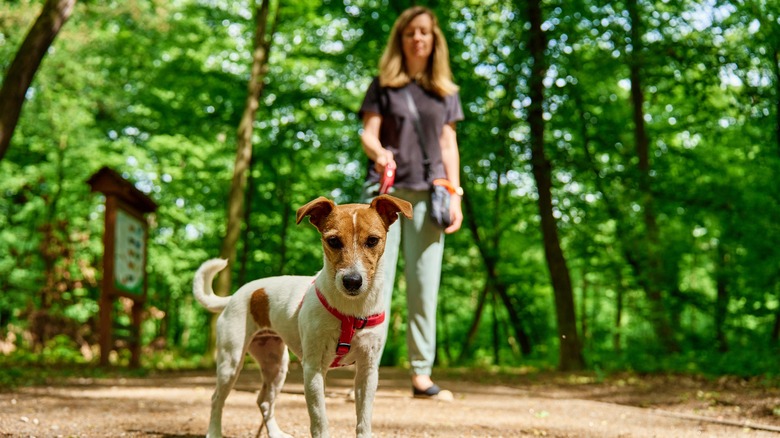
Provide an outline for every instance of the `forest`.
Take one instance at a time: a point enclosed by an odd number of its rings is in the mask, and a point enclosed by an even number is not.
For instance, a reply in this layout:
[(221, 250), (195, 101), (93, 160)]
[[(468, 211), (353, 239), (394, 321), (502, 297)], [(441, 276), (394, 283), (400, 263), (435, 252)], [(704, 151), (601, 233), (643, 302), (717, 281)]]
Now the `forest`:
[[(101, 167), (110, 167), (159, 205), (148, 218), (147, 296), (141, 333), (144, 368), (189, 367), (209, 361), (211, 316), (192, 299), (192, 276), (202, 261), (219, 256), (231, 257), (231, 274), (220, 276), (220, 289), (226, 292), (253, 278), (285, 274), (313, 275), (323, 264), (319, 235), (308, 223), (295, 224), (295, 209), (321, 195), (341, 203), (358, 202), (366, 170), (357, 113), (398, 13), (415, 2), (434, 9), (445, 33), (466, 119), (457, 125), (464, 192), (464, 228), (447, 237), (439, 305), (438, 366), (695, 373), (712, 375), (775, 376), (780, 355), (780, 170), (780, 2), (773, 0), (576, 0), (465, 0), (414, 2), (398, 0), (175, 0), (11, 0), (0, 3), (0, 138), (0, 360), (0, 364), (54, 363), (93, 364), (97, 362), (105, 202), (86, 182)], [(404, 283), (396, 291), (384, 364), (405, 367)], [(55, 8), (69, 8), (51, 44), (42, 50), (23, 42)], [(35, 49), (42, 58), (27, 87), (17, 93), (21, 110), (16, 123), (8, 89), (18, 85), (14, 67), (34, 58)], [(118, 301), (113, 316), (120, 329), (130, 323), (126, 302)], [(120, 348), (111, 359), (116, 366), (128, 363), (126, 350)]]

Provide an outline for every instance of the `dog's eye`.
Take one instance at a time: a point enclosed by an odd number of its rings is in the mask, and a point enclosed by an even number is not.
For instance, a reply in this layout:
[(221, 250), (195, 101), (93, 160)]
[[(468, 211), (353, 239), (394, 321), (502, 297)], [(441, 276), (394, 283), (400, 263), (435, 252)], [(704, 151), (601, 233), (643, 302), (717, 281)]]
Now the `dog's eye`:
[(326, 243), (332, 248), (335, 249), (339, 249), (343, 248), (343, 245), (341, 241), (338, 237), (330, 237), (326, 239)]
[(367, 247), (372, 248), (376, 246), (379, 242), (379, 238), (374, 236), (370, 236), (366, 241), (366, 245)]

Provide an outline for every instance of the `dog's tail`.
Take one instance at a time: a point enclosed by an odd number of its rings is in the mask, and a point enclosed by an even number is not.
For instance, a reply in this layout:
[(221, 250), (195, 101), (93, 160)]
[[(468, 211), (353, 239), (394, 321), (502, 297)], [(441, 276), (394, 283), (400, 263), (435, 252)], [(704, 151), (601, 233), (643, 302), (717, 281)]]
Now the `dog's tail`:
[(216, 313), (222, 311), (228, 304), (230, 297), (226, 297), (215, 295), (212, 288), (212, 282), (216, 274), (227, 266), (227, 260), (221, 259), (212, 259), (203, 263), (196, 272), (193, 283), (193, 293), (195, 298), (200, 302), (203, 307), (212, 312)]

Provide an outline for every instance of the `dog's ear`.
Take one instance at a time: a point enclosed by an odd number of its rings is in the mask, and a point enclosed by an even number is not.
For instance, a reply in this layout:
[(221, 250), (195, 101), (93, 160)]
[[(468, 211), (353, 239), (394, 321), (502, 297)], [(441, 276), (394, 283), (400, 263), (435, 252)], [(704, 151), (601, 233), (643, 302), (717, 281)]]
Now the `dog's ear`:
[(371, 202), (370, 207), (376, 210), (385, 223), (388, 228), (393, 223), (398, 219), (398, 212), (402, 213), (405, 217), (410, 218), (412, 217), (412, 206), (409, 202), (389, 195), (384, 194), (378, 196)]
[(324, 197), (319, 197), (316, 199), (311, 201), (298, 209), (297, 212), (296, 224), (300, 223), (305, 216), (310, 216), (310, 222), (319, 229), (323, 219), (331, 213), (335, 206), (333, 202)]

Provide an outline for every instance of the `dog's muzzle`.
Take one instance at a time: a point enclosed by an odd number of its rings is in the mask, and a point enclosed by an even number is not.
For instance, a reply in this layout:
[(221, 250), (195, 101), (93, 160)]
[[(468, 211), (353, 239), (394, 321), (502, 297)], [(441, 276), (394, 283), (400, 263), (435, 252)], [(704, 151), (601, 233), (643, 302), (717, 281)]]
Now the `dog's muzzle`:
[(363, 281), (361, 275), (357, 273), (351, 273), (349, 274), (345, 274), (342, 279), (343, 284), (348, 293), (352, 295), (356, 295), (362, 286)]

